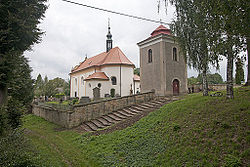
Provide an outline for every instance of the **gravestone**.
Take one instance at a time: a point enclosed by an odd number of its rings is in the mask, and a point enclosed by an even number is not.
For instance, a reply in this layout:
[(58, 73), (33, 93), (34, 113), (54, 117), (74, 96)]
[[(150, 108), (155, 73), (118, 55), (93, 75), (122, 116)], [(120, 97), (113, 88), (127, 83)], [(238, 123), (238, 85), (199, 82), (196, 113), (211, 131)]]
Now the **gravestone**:
[(100, 98), (100, 88), (96, 87), (93, 89), (93, 94), (94, 100), (99, 100)]

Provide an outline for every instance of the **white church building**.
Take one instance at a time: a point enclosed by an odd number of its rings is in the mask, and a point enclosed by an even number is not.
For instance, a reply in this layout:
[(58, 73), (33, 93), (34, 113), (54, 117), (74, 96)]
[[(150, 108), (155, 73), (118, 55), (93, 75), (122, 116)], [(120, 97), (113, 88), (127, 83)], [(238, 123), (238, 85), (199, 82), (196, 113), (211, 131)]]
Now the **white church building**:
[(112, 48), (112, 36), (110, 32), (110, 26), (108, 26), (108, 31), (106, 43), (106, 52), (101, 53), (93, 57), (87, 58), (82, 62), (78, 65), (73, 68), (70, 73), (70, 97), (77, 97), (82, 98), (80, 97), (87, 96), (93, 99), (93, 89), (97, 87), (100, 89), (100, 97), (102, 98), (106, 96), (111, 95), (111, 91), (114, 91), (114, 95), (125, 96), (133, 94), (140, 92), (140, 77), (134, 74), (134, 70), (135, 66), (125, 55), (120, 49), (119, 47)]

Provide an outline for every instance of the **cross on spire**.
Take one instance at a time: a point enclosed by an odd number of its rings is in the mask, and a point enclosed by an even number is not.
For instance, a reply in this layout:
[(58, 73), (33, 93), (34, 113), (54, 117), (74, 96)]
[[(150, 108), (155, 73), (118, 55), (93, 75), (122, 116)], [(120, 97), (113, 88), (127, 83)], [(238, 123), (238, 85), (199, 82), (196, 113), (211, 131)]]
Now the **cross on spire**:
[(108, 17), (108, 34), (105, 36), (107, 37), (106, 44), (106, 52), (109, 52), (110, 49), (112, 49), (112, 36), (110, 30), (110, 20)]

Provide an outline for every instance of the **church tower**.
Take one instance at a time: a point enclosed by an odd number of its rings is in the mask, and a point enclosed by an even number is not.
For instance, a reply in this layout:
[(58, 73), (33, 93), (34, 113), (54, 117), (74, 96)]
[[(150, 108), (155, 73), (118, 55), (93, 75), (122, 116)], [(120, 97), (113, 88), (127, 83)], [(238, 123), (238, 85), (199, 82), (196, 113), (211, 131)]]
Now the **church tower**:
[(110, 21), (108, 21), (108, 34), (105, 36), (107, 37), (106, 44), (106, 52), (109, 52), (110, 49), (111, 51), (112, 47), (112, 36), (110, 30)]
[(171, 96), (176, 95), (183, 94), (187, 92), (187, 67), (186, 62), (183, 55), (181, 55), (180, 49), (178, 44), (175, 40), (169, 29), (161, 25), (152, 32), (150, 37), (138, 43), (140, 51), (140, 71), (141, 77), (140, 75), (141, 91), (142, 93), (154, 90), (157, 95), (164, 96)]

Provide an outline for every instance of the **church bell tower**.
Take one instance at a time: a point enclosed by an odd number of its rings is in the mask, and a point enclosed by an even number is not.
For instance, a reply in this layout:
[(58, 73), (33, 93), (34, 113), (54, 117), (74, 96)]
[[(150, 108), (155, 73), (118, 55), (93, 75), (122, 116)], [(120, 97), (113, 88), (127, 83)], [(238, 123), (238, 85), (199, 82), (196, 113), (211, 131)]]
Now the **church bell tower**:
[(106, 52), (109, 52), (110, 49), (111, 51), (112, 47), (112, 36), (110, 32), (110, 22), (108, 19), (108, 34), (105, 36), (107, 37), (106, 44)]

